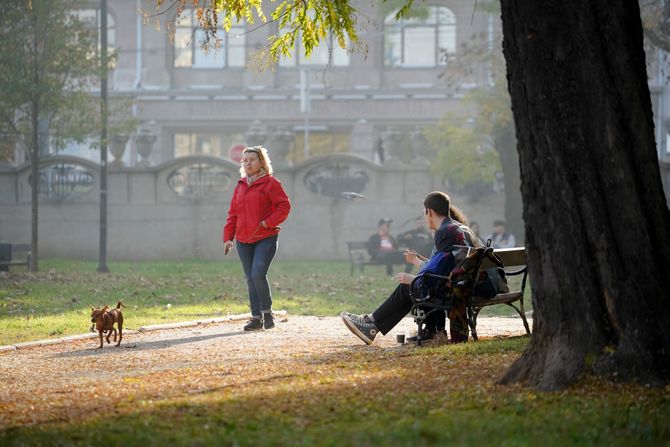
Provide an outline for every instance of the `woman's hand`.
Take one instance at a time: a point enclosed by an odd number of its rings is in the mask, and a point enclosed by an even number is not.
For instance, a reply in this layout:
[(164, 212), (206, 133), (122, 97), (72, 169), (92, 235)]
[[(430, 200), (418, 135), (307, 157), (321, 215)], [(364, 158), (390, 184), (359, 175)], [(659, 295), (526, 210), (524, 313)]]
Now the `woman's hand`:
[(224, 256), (228, 256), (227, 255), (232, 248), (233, 244), (233, 241), (231, 240), (224, 242)]
[(396, 279), (399, 283), (403, 284), (410, 285), (413, 280), (415, 276), (408, 273), (397, 273), (394, 275), (394, 279)]

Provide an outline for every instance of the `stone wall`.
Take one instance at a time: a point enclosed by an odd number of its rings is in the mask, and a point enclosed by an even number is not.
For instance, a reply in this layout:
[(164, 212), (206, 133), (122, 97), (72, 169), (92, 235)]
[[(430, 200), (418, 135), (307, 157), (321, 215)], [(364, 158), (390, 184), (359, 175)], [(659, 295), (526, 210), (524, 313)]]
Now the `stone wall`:
[[(347, 259), (346, 240), (364, 240), (376, 230), (376, 224), (380, 217), (393, 218), (392, 235), (410, 229), (414, 217), (421, 214), (423, 197), (430, 191), (444, 189), (441, 180), (432, 176), (426, 163), (403, 165), (396, 161), (381, 165), (354, 154), (338, 154), (312, 158), (298, 165), (277, 167), (275, 175), (283, 184), (292, 201), (293, 209), (281, 232), (278, 259)], [(110, 260), (135, 260), (191, 258), (218, 259), (223, 258), (221, 235), (233, 189), (239, 176), (239, 165), (226, 159), (204, 156), (193, 156), (171, 160), (158, 166), (129, 168), (110, 165), (108, 172), (108, 255)], [(57, 156), (43, 159), (40, 172), (39, 235), (40, 257), (97, 259), (99, 238), (99, 165), (79, 158)], [(0, 241), (23, 243), (30, 242), (31, 213), (29, 176), (30, 170), (27, 165), (19, 168), (0, 166)], [(479, 221), (484, 233), (503, 212), (502, 194), (482, 198), (474, 203), (451, 193), (454, 202), (472, 218)]]

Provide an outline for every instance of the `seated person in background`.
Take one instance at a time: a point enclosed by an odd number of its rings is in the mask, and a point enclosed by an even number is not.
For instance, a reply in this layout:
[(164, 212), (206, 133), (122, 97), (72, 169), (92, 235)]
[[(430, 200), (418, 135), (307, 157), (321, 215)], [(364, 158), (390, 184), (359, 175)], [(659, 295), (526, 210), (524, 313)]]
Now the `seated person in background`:
[(473, 220), (470, 224), (470, 227), (474, 235), (481, 241), (481, 238), (479, 226), (478, 222), (474, 221)]
[(505, 231), (505, 221), (501, 220), (495, 220), (493, 224), (494, 232), (487, 237), (487, 241), (489, 238), (492, 241), (491, 246), (495, 249), (507, 248), (511, 248), (516, 246), (515, 239), (514, 235), (510, 234)]
[(434, 246), (433, 236), (426, 227), (422, 216), (418, 216), (415, 220), (415, 227), (412, 229), (397, 235), (396, 239), (400, 247), (404, 247), (426, 258), (430, 257)]
[[(348, 329), (367, 344), (371, 344), (379, 330), (385, 335), (389, 332), (411, 311), (413, 304), (410, 294), (410, 286), (414, 276), (407, 273), (400, 273), (395, 276), (400, 283), (387, 299), (372, 314), (358, 315), (347, 312), (341, 312), (341, 318)], [(425, 218), (428, 228), (435, 230), (435, 253), (447, 253), (454, 251), (454, 245), (474, 246), (476, 242), (469, 228), (453, 217), (450, 199), (445, 193), (436, 191), (428, 194), (424, 200)], [(414, 253), (408, 253), (407, 257), (417, 264), (421, 263), (420, 258)], [(459, 218), (465, 220), (464, 216), (460, 213)], [(435, 330), (435, 322), (432, 329)]]
[(386, 272), (389, 276), (393, 275), (393, 265), (402, 264), (406, 264), (406, 272), (411, 271), (412, 265), (406, 263), (402, 252), (397, 249), (397, 244), (395, 240), (390, 234), (390, 225), (393, 219), (383, 218), (378, 221), (378, 228), (376, 233), (370, 236), (367, 243), (367, 251), (371, 258), (372, 262), (386, 265)]

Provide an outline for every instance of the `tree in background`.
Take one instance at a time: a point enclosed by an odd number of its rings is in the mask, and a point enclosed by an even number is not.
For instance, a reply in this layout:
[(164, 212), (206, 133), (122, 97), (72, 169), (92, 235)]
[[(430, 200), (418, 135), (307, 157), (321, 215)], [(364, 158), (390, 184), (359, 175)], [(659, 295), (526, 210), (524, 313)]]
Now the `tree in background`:
[(487, 132), (478, 130), (483, 126), (481, 120), (474, 118), (472, 124), (452, 113), (447, 113), (435, 127), (428, 127), (427, 134), (432, 146), (436, 148), (435, 160), (432, 164), (432, 171), (439, 176), (448, 180), (450, 190), (460, 190), (466, 192), (473, 201), (490, 192), (501, 169), (499, 156), (493, 148), (492, 140)]
[[(662, 386), (670, 374), (670, 287), (664, 277), (670, 269), (670, 215), (662, 187), (654, 139), (651, 102), (645, 67), (640, 10), (636, 1), (582, 0), (538, 0), (530, 2), (502, 0), (503, 44), (518, 143), (527, 254), (534, 306), (533, 333), (529, 346), (504, 377), (502, 383), (520, 382), (546, 390), (565, 388), (588, 372), (629, 381), (635, 380)], [(327, 2), (309, 1), (291, 3), (300, 18), (291, 25), (309, 31), (314, 25), (310, 17), (320, 16), (324, 27), (333, 27), (357, 42), (353, 17), (356, 13), (347, 0)], [(261, 1), (212, 0), (202, 12), (210, 18), (238, 16)], [(277, 39), (270, 41), (270, 51), (278, 51)], [(319, 33), (307, 34), (318, 42)], [(348, 16), (335, 14), (335, 6)]]
[(667, 52), (670, 52), (670, 1), (664, 0), (639, 0), (640, 7), (643, 26), (645, 36), (655, 47), (660, 48)]
[[(473, 79), (479, 80), (478, 84), (464, 92), (463, 102), (474, 104), (477, 112), (472, 118), (472, 123), (459, 122), (452, 116), (446, 116), (430, 134), (433, 145), (439, 149), (434, 170), (453, 181), (458, 187), (474, 186), (495, 181), (497, 172), (501, 172), (504, 185), (506, 230), (517, 236), (519, 242), (523, 242), (524, 228), (520, 187), (520, 176), (513, 119), (506, 78), (505, 63), (498, 37), (481, 34), (474, 36), (460, 47), (457, 57), (445, 54), (448, 62), (442, 77), (448, 85), (458, 90), (466, 83), (471, 83)], [(500, 10), (498, 2), (487, 1), (478, 3), (477, 9), (493, 16), (499, 15)], [(483, 193), (475, 187), (472, 191), (476, 194)]]
[(69, 141), (82, 142), (99, 128), (99, 103), (90, 93), (90, 87), (97, 78), (99, 67), (98, 58), (95, 48), (95, 35), (69, 13), (76, 4), (68, 0), (41, 0), (37, 1), (17, 0), (7, 0), (3, 5), (0, 21), (0, 128), (6, 139), (24, 149), (29, 156), (31, 168), (31, 238), (32, 252), (30, 270), (38, 271), (38, 219), (39, 163), (41, 152), (46, 152), (45, 148), (61, 148)]

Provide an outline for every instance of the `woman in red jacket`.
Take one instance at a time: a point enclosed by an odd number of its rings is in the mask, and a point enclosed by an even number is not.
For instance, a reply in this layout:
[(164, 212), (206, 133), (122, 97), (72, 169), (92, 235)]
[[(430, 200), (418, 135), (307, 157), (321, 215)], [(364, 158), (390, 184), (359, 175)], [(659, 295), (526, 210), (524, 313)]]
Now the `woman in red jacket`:
[(289, 199), (280, 182), (272, 174), (272, 166), (266, 148), (259, 146), (245, 148), (242, 155), (240, 172), (241, 177), (234, 191), (223, 233), (224, 253), (227, 255), (233, 244), (233, 239), (237, 240), (237, 248), (243, 267), (247, 281), (252, 318), (244, 327), (245, 332), (273, 328), (275, 324), (272, 312), (272, 303), (270, 286), (267, 277), (267, 272), (277, 250), (277, 241), (281, 223), (287, 218), (291, 207)]

